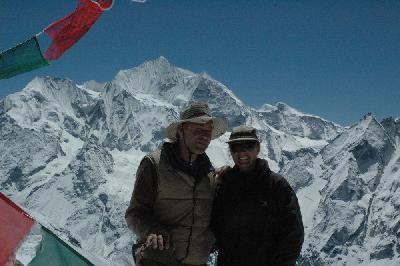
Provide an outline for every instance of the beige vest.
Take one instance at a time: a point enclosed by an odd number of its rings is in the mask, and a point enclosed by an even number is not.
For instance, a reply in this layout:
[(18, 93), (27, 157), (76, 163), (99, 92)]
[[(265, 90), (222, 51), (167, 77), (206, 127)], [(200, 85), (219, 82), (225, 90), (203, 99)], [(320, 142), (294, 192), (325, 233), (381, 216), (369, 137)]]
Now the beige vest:
[(161, 223), (165, 225), (171, 236), (171, 243), (175, 250), (174, 255), (177, 260), (187, 264), (206, 264), (211, 248), (215, 241), (214, 234), (209, 230), (214, 192), (208, 176), (203, 176), (196, 185), (193, 177), (174, 168), (168, 163), (167, 158), (162, 158), (160, 149), (148, 155), (156, 167), (158, 178), (158, 191), (154, 206), (154, 214)]

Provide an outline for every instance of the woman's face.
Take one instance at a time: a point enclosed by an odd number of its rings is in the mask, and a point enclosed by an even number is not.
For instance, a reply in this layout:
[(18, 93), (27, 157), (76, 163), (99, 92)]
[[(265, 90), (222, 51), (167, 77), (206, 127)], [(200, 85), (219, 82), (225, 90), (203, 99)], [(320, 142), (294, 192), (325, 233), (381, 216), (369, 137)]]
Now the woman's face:
[(242, 172), (250, 172), (254, 170), (256, 165), (256, 160), (260, 150), (260, 147), (258, 143), (254, 141), (244, 141), (242, 142), (235, 142), (229, 145), (231, 155), (235, 164), (240, 170)]

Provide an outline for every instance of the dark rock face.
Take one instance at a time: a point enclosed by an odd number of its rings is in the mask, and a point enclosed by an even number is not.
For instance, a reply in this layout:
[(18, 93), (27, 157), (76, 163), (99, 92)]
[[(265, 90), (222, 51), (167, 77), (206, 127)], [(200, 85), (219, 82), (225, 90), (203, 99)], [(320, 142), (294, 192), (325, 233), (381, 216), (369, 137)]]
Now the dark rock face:
[[(62, 150), (59, 143), (59, 138), (47, 133), (35, 131), (23, 128), (17, 125), (15, 121), (7, 116), (3, 116), (0, 129), (0, 146), (2, 150), (2, 156), (0, 156), (0, 174), (3, 178), (0, 181), (0, 188), (7, 190), (15, 186), (17, 191), (21, 191), (27, 187), (30, 183), (29, 177), (40, 171), (50, 162), (62, 154)], [(36, 155), (33, 158), (32, 154)]]
[(358, 165), (361, 174), (368, 172), (369, 167), (377, 163), (384, 165), (388, 163), (388, 161), (391, 157), (394, 151), (394, 147), (388, 142), (386, 142), (384, 147), (379, 150), (371, 145), (368, 140), (364, 140), (361, 142), (351, 150)]
[(72, 174), (73, 188), (73, 194), (81, 198), (86, 199), (92, 195), (99, 187), (99, 186), (107, 181), (104, 178), (105, 174), (109, 174), (112, 172), (114, 163), (111, 155), (105, 149), (100, 146), (95, 138), (91, 138), (82, 148), (76, 157), (76, 160), (71, 163), (68, 171), (63, 174), (67, 175)]
[(14, 184), (19, 192), (25, 188), (24, 184), (28, 181), (27, 177), (23, 174), (21, 168), (17, 166), (13, 168), (7, 173), (8, 178), (2, 183), (2, 187), (8, 187), (13, 185)]
[(386, 259), (390, 259), (394, 257), (394, 243), (390, 243), (385, 245), (379, 246), (378, 250), (374, 251), (376, 252), (371, 253), (370, 258), (374, 260)]
[(75, 121), (76, 120), (72, 117), (67, 115), (64, 117), (64, 121), (63, 124), (65, 129), (73, 136), (79, 138), (81, 138), (80, 134), (81, 132), (81, 127), (79, 122)]
[(293, 189), (297, 191), (311, 184), (313, 180), (313, 174), (312, 172), (315, 167), (313, 160), (318, 154), (312, 149), (305, 148), (292, 152), (284, 151), (282, 158), (280, 163), (281, 169), (280, 173), (285, 176), (290, 177), (289, 182)]
[(250, 114), (247, 110), (240, 106), (238, 104), (232, 96), (228, 94), (224, 88), (218, 83), (213, 81), (202, 77), (197, 87), (194, 91), (192, 95), (192, 101), (198, 101), (207, 102), (212, 110), (214, 116), (227, 118), (228, 124), (231, 128), (245, 123), (247, 118)]
[(382, 125), (386, 130), (391, 139), (395, 142), (396, 137), (400, 137), (400, 119), (396, 120), (391, 117), (383, 119), (382, 123), (381, 123)]
[(5, 113), (4, 106), (4, 100), (0, 100), (0, 117)]
[(351, 201), (360, 200), (368, 191), (367, 192), (366, 186), (361, 179), (357, 179), (353, 177), (349, 177), (349, 179), (345, 179), (337, 188), (334, 192), (331, 197), (334, 200)]

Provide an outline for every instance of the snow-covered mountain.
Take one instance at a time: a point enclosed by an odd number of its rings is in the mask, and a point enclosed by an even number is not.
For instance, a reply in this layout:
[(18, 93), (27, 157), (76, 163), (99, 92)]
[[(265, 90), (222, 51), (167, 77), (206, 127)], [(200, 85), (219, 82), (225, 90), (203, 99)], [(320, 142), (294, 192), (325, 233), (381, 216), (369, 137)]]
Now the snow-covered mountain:
[(311, 177), (307, 188), (300, 190), (299, 195), (303, 209), (308, 208), (305, 219), (307, 238), (303, 249), (304, 263), (308, 261), (311, 265), (340, 264), (347, 263), (351, 265), (366, 264), (390, 264), (397, 265), (400, 261), (399, 253), (400, 219), (398, 212), (400, 207), (399, 194), (396, 190), (399, 185), (400, 175), (398, 169), (400, 165), (400, 151), (397, 144), (399, 135), (391, 137), (386, 129), (373, 117), (368, 115), (341, 134), (319, 152), (311, 165), (321, 164), (321, 171)]
[[(271, 168), (282, 173), (294, 187), (299, 197), (306, 229), (306, 238), (300, 263), (304, 265), (340, 265), (384, 263), (400, 264), (400, 218), (397, 214), (400, 208), (400, 171), (400, 120), (389, 118), (380, 123), (369, 114), (353, 126), (345, 128), (317, 116), (301, 112), (284, 103), (266, 104), (258, 110), (247, 106), (226, 87), (206, 74), (198, 74), (173, 66), (165, 58), (161, 57), (131, 69), (120, 71), (112, 81), (102, 84), (92, 81), (77, 85), (70, 80), (46, 77), (34, 79), (20, 92), (8, 96), (0, 102), (0, 164), (0, 190), (22, 206), (40, 221), (53, 226), (64, 239), (90, 253), (103, 258), (116, 265), (131, 265), (130, 247), (135, 237), (125, 226), (124, 216), (133, 188), (136, 169), (143, 155), (159, 146), (165, 138), (164, 128), (178, 117), (180, 109), (190, 101), (207, 101), (216, 115), (226, 117), (231, 128), (240, 124), (248, 124), (257, 128), (262, 142), (262, 157), (268, 158)], [(215, 166), (231, 163), (226, 144), (229, 133), (213, 141), (207, 151)]]

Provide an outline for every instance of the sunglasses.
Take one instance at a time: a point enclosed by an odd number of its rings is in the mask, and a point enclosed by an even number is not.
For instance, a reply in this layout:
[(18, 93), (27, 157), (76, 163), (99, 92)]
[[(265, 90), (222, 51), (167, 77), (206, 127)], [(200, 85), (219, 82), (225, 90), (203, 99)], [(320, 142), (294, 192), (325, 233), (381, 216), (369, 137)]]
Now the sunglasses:
[(257, 143), (255, 142), (241, 142), (243, 143), (230, 144), (229, 146), (230, 150), (232, 153), (243, 152), (254, 151), (257, 145)]

